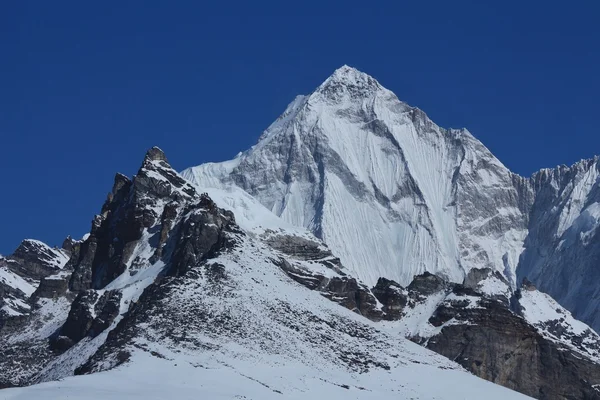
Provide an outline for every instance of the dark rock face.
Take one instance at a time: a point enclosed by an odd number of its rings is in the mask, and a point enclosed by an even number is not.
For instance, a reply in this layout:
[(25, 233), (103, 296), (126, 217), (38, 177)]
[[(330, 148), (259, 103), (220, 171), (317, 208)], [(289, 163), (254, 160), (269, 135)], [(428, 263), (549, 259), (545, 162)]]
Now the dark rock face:
[(306, 270), (298, 266), (294, 265), (282, 257), (281, 259), (274, 261), (291, 279), (312, 290), (317, 290), (325, 297), (351, 310), (372, 320), (377, 321), (381, 320), (384, 314), (378, 307), (377, 299), (366, 286), (356, 281), (356, 279), (344, 276), (337, 276), (330, 278)]
[(79, 261), (77, 262), (70, 280), (69, 285), (70, 290), (77, 292), (84, 290), (91, 287), (92, 279), (92, 266), (98, 245), (96, 236), (89, 235), (91, 236), (81, 245), (79, 255)]
[(383, 306), (383, 310), (385, 314), (385, 319), (392, 320), (398, 320), (403, 316), (403, 312), (408, 303), (408, 296), (407, 291), (394, 281), (383, 278), (379, 278), (377, 284), (371, 291)]
[(51, 340), (51, 345), (54, 350), (60, 352), (64, 351), (87, 336), (91, 337), (95, 337), (110, 326), (114, 319), (119, 315), (120, 303), (122, 295), (121, 291), (108, 291), (99, 296), (98, 292), (90, 289), (79, 293), (73, 302), (67, 319), (56, 336)]
[(88, 290), (80, 293), (75, 299), (71, 307), (68, 317), (66, 321), (60, 330), (59, 336), (63, 336), (69, 338), (73, 344), (76, 343), (85, 337), (90, 329), (94, 320), (94, 307), (98, 299), (98, 293), (93, 290)]
[(425, 297), (444, 290), (448, 283), (441, 278), (435, 275), (428, 272), (423, 273), (423, 274), (415, 276), (413, 280), (408, 287), (409, 292), (413, 292), (417, 293), (421, 296)]
[[(454, 300), (444, 302), (439, 306), (430, 320), (431, 325), (439, 327), (453, 319), (452, 324), (443, 327), (440, 333), (426, 341), (426, 347), (454, 360), (478, 376), (485, 379), (539, 399), (598, 399), (598, 392), (591, 386), (600, 382), (600, 366), (573, 351), (545, 338), (531, 325), (519, 316), (511, 311), (505, 302), (483, 297), (472, 289), (461, 285), (457, 285), (451, 290), (455, 296)], [(473, 305), (473, 297), (478, 298), (477, 302)]]
[[(380, 320), (385, 316), (378, 304), (377, 300), (368, 287), (358, 282), (355, 278), (347, 277), (338, 258), (333, 256), (330, 250), (317, 242), (296, 236), (278, 235), (273, 232), (267, 232), (265, 242), (271, 247), (287, 256), (291, 257), (289, 261), (283, 257), (275, 262), (293, 280), (312, 290), (318, 290), (325, 297), (357, 313), (375, 321)], [(293, 259), (297, 260), (317, 262), (334, 271), (340, 275), (329, 278), (317, 273), (312, 272), (294, 264)]]
[[(188, 251), (181, 253), (173, 252), (172, 259), (173, 265), (165, 276), (148, 286), (136, 303), (132, 303), (124, 317), (108, 335), (107, 340), (89, 360), (74, 371), (75, 375), (88, 374), (106, 369), (102, 362), (110, 357), (114, 362), (113, 367), (129, 361), (130, 354), (126, 347), (138, 336), (144, 336), (144, 330), (140, 328), (140, 324), (150, 324), (154, 328), (163, 332), (163, 338), (191, 346), (198, 346), (197, 340), (187, 338), (186, 331), (194, 326), (199, 330), (198, 323), (204, 327), (208, 319), (214, 318), (212, 311), (203, 307), (195, 308), (194, 304), (177, 307), (176, 311), (166, 309), (167, 300), (181, 285), (184, 280), (188, 285), (204, 276), (211, 284), (212, 290), (221, 293), (223, 284), (227, 281), (227, 274), (224, 265), (206, 260), (210, 255), (214, 256), (229, 249), (236, 242), (236, 237), (243, 234), (235, 224), (231, 213), (217, 207), (207, 196), (203, 195), (201, 201), (202, 207), (185, 221), (177, 236), (171, 239), (180, 246), (184, 242)], [(185, 241), (191, 239), (189, 230), (197, 226), (199, 219), (191, 217), (206, 214), (203, 219), (219, 227), (217, 232), (204, 236), (209, 241), (203, 244), (200, 240)], [(222, 318), (208, 325), (216, 327), (230, 323), (229, 318)], [(223, 334), (235, 335), (236, 326), (231, 324)], [(173, 327), (164, 325), (164, 315), (168, 315)], [(174, 313), (185, 315), (180, 320)], [(177, 332), (184, 326), (184, 332)]]
[(206, 258), (215, 256), (218, 252), (230, 246), (228, 239), (227, 232), (239, 230), (235, 224), (233, 213), (219, 208), (207, 195), (202, 194), (198, 204), (194, 205), (194, 209), (189, 211), (190, 215), (182, 223), (178, 230), (179, 232), (177, 240), (174, 244), (174, 250), (172, 258), (172, 264), (169, 270), (169, 275), (182, 275), (191, 267), (195, 266)]
[(366, 286), (358, 283), (355, 278), (339, 277), (333, 277), (328, 283), (322, 292), (324, 296), (340, 304), (345, 307), (358, 313), (372, 320), (377, 321), (382, 319), (383, 313), (378, 307), (377, 300)]
[(55, 299), (66, 295), (68, 290), (69, 282), (66, 275), (65, 277), (50, 277), (41, 279), (40, 284), (32, 296), (33, 302), (39, 298), (48, 298)]
[(299, 260), (310, 261), (316, 261), (337, 272), (343, 275), (343, 273), (340, 259), (334, 256), (329, 249), (316, 242), (303, 238), (294, 236), (282, 235), (269, 235), (265, 240), (268, 245), (284, 254)]
[[(242, 235), (231, 212), (221, 209), (205, 194), (200, 195), (168, 165), (163, 153), (158, 149), (151, 149), (146, 156), (142, 166), (132, 181), (119, 173), (99, 215), (93, 219), (90, 233), (82, 242), (67, 238), (59, 251), (33, 241), (25, 241), (17, 252), (15, 260), (0, 258), (0, 262), (18, 264), (18, 270), (27, 271), (30, 283), (40, 282), (30, 299), (11, 287), (0, 284), (0, 295), (15, 296), (31, 309), (23, 310), (23, 315), (5, 318), (0, 314), (0, 335), (8, 335), (24, 330), (33, 333), (28, 339), (5, 344), (0, 336), (0, 386), (27, 385), (37, 381), (50, 361), (84, 340), (83, 346), (88, 346), (93, 338), (114, 327), (116, 318), (127, 316), (127, 312), (121, 311), (125, 305), (121, 289), (101, 290), (125, 271), (131, 277), (161, 260), (165, 265), (157, 277), (158, 280), (184, 275), (193, 268), (203, 265), (207, 279), (216, 284), (225, 280), (227, 275), (224, 266), (214, 262), (204, 265), (206, 260), (230, 248), (236, 235)], [(48, 337), (36, 339), (36, 328), (43, 327), (47, 320), (60, 321), (63, 314), (65, 319), (60, 328)], [(63, 269), (56, 269), (57, 262), (40, 250), (62, 257)], [(135, 251), (140, 243), (144, 248), (143, 254)], [(55, 307), (62, 315), (53, 315)], [(44, 308), (45, 303), (51, 305), (49, 309)], [(136, 305), (129, 304), (132, 312)], [(40, 256), (32, 254), (35, 249)]]
[(119, 291), (113, 290), (104, 293), (98, 300), (94, 307), (96, 317), (95, 317), (87, 334), (92, 337), (95, 337), (108, 328), (119, 314), (120, 306), (120, 302), (123, 294)]
[[(189, 200), (197, 195), (194, 188), (173, 171), (161, 150), (153, 147), (146, 155), (142, 166), (133, 181), (121, 174), (116, 174), (113, 188), (102, 208), (102, 213), (94, 218), (89, 238), (80, 246), (79, 259), (75, 266), (70, 285), (71, 291), (79, 291), (91, 288), (101, 289), (125, 271), (128, 263), (136, 262), (130, 259), (145, 229), (154, 226), (157, 222), (161, 221), (161, 234), (156, 247), (154, 261), (161, 259), (168, 234), (172, 229), (173, 220), (177, 217), (177, 209)], [(157, 215), (155, 211), (163, 201), (169, 203), (164, 209), (162, 215)]]
[(156, 249), (151, 260), (152, 263), (158, 261), (162, 257), (164, 248), (168, 238), (170, 231), (172, 230), (174, 221), (177, 216), (177, 210), (180, 205), (176, 202), (173, 202), (166, 205), (162, 214), (161, 219), (161, 227), (159, 239), (157, 244)]

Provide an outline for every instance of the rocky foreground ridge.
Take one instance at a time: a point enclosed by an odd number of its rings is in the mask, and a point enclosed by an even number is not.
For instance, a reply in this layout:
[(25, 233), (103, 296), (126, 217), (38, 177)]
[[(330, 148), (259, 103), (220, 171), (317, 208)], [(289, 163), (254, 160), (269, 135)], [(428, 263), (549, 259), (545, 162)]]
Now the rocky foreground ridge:
[[(0, 387), (23, 386), (140, 363), (141, 356), (187, 364), (202, 369), (214, 364), (235, 369), (234, 362), (254, 360), (271, 365), (293, 365), (328, 376), (335, 369), (347, 382), (335, 387), (368, 393), (385, 380), (394, 391), (405, 387), (398, 380), (412, 370), (433, 373), (431, 385), (442, 384), (446, 371), (465, 369), (482, 378), (539, 399), (600, 399), (600, 339), (596, 333), (527, 281), (515, 291), (504, 275), (491, 268), (472, 268), (460, 284), (428, 272), (417, 275), (406, 287), (383, 275), (373, 286), (356, 277), (320, 239), (274, 217), (252, 217), (268, 211), (242, 191), (207, 190), (204, 194), (174, 171), (159, 148), (149, 150), (137, 175), (131, 179), (118, 173), (101, 213), (94, 218), (90, 232), (83, 240), (66, 239), (60, 250), (26, 239), (12, 255), (0, 260)], [(263, 384), (273, 393), (294, 390), (282, 384)]]

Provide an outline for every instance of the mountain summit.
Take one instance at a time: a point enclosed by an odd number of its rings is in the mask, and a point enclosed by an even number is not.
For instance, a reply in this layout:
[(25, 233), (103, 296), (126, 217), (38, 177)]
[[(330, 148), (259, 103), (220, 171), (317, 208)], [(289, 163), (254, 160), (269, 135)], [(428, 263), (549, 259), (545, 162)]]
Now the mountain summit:
[(209, 164), (185, 170), (182, 175), (200, 187), (238, 185), (289, 223), (307, 228), (326, 242), (352, 272), (371, 285), (382, 275), (407, 285), (415, 275), (428, 271), (445, 276), (458, 283), (472, 267), (488, 267), (501, 272), (515, 285), (515, 271), (526, 230), (526, 226), (511, 173), (478, 141), (465, 130), (446, 130), (435, 125), (423, 112), (404, 103), (370, 76), (344, 65), (308, 96), (297, 98), (277, 121), (266, 130), (256, 146), (235, 160), (221, 165)]
[(372, 77), (354, 68), (344, 65), (336, 70), (333, 74), (314, 91), (328, 96), (332, 96), (341, 92), (345, 92), (354, 96), (366, 96), (375, 91), (383, 89), (383, 87)]
[[(406, 285), (417, 275), (427, 271), (460, 283), (472, 268), (489, 268), (502, 274), (514, 290), (527, 276), (581, 318), (600, 329), (597, 307), (600, 303), (600, 287), (596, 280), (582, 278), (596, 275), (594, 243), (598, 243), (596, 208), (600, 198), (597, 160), (584, 161), (574, 166), (541, 171), (530, 178), (523, 178), (511, 172), (480, 142), (465, 129), (443, 129), (430, 120), (425, 113), (404, 103), (370, 76), (347, 65), (337, 70), (310, 95), (297, 97), (279, 118), (263, 133), (255, 146), (232, 161), (202, 165), (185, 170), (182, 175), (199, 187), (240, 187), (285, 221), (308, 229), (327, 244), (351, 272), (365, 282), (373, 285), (381, 275)], [(568, 241), (574, 242), (574, 247), (558, 249)], [(576, 275), (571, 264), (576, 260), (578, 266)]]

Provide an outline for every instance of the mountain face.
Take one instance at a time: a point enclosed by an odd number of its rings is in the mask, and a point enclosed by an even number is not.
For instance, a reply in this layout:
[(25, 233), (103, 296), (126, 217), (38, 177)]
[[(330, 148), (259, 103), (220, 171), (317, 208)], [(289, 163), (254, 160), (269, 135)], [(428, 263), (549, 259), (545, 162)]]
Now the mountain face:
[(576, 316), (594, 322), (595, 287), (593, 278), (596, 263), (597, 187), (598, 159), (540, 172), (527, 180), (510, 172), (466, 130), (445, 130), (434, 125), (424, 113), (403, 103), (370, 76), (343, 66), (310, 95), (296, 98), (253, 148), (230, 161), (199, 166), (177, 174), (159, 148), (150, 149), (133, 179), (119, 174), (88, 235), (78, 241), (68, 237), (59, 249), (28, 239), (10, 256), (0, 259), (0, 388), (40, 384), (33, 387), (2, 389), (0, 397), (9, 399), (46, 398), (196, 398), (200, 393), (211, 398), (323, 398), (506, 399), (532, 397), (540, 399), (600, 399), (600, 336)]
[[(170, 386), (184, 376), (195, 384), (193, 392), (228, 398), (239, 396), (305, 398), (306, 392), (317, 397), (381, 399), (396, 395), (415, 398), (521, 398), (517, 393), (478, 379), (469, 373), (539, 399), (591, 399), (600, 398), (600, 336), (530, 284), (514, 289), (502, 273), (490, 268), (471, 268), (461, 283), (427, 272), (416, 276), (408, 286), (382, 276), (371, 286), (347, 269), (339, 257), (310, 232), (281, 220), (246, 192), (234, 186), (201, 192), (183, 179), (169, 166), (161, 150), (151, 149), (133, 180), (118, 174), (100, 214), (93, 219), (90, 233), (81, 240), (66, 239), (62, 249), (52, 249), (39, 242), (26, 240), (13, 255), (3, 260), (3, 291), (3, 305), (26, 305), (0, 312), (0, 388), (45, 383), (30, 389), (5, 389), (0, 393), (8, 399), (28, 398), (40, 392), (46, 396), (94, 399), (109, 395), (125, 398), (133, 389), (145, 393), (144, 385), (165, 375), (172, 379), (144, 396), (184, 395), (180, 387)], [(124, 384), (108, 394), (101, 389), (106, 376)], [(87, 374), (83, 382), (73, 377), (58, 386), (52, 381)]]
[(423, 112), (404, 103), (370, 76), (348, 67), (341, 67), (309, 96), (296, 98), (280, 118), (265, 131), (256, 146), (231, 161), (219, 164), (207, 164), (184, 171), (182, 175), (200, 187), (235, 185), (242, 188), (287, 222), (307, 228), (326, 242), (347, 268), (365, 282), (373, 285), (381, 275), (407, 286), (414, 276), (427, 271), (460, 283), (471, 268), (489, 268), (501, 272), (516, 286), (515, 273), (527, 230), (527, 201), (522, 199), (513, 183), (515, 177), (478, 141), (467, 130), (445, 130), (434, 124)]
[(405, 104), (371, 77), (344, 65), (310, 95), (297, 97), (280, 117), (263, 134), (256, 145), (231, 161), (205, 164), (185, 170), (182, 175), (199, 187), (240, 187), (285, 221), (307, 229), (323, 240), (355, 276), (372, 286), (382, 276), (407, 286), (415, 275), (429, 272), (460, 284), (472, 268), (487, 268), (501, 273), (515, 292), (525, 277), (551, 295), (576, 316), (600, 331), (597, 309), (599, 298), (597, 229), (600, 216), (599, 159), (583, 161), (573, 166), (540, 171), (530, 178), (523, 178), (511, 172), (466, 130), (444, 129), (437, 126), (420, 110)]
[(518, 270), (518, 275), (530, 279), (542, 290), (551, 295), (578, 318), (586, 322), (599, 332), (600, 328), (600, 315), (598, 311), (600, 304), (600, 225), (600, 158), (596, 158), (582, 161), (570, 167), (563, 166), (538, 172), (528, 181), (535, 194), (530, 213), (529, 232)]
[[(3, 301), (10, 303), (15, 290), (29, 307), (0, 314), (0, 388), (48, 382), (31, 388), (3, 389), (0, 393), (5, 399), (23, 399), (41, 395), (46, 398), (163, 398), (167, 395), (179, 398), (196, 398), (200, 393), (213, 398), (306, 398), (306, 394), (319, 398), (387, 398), (394, 396), (419, 399), (442, 398), (526, 398), (519, 394), (476, 378), (463, 367), (406, 339), (396, 320), (401, 314), (390, 295), (384, 307), (365, 284), (346, 273), (339, 259), (319, 240), (310, 233), (281, 221), (247, 194), (238, 189), (198, 192), (169, 166), (163, 153), (157, 147), (149, 151), (138, 174), (132, 180), (119, 174), (100, 214), (94, 218), (90, 234), (80, 241), (66, 239), (62, 249), (54, 249), (28, 240), (2, 266), (17, 278), (2, 284), (11, 290), (3, 292)], [(426, 286), (413, 288), (415, 297), (429, 293)], [(586, 392), (594, 389), (587, 383), (579, 388)], [(27, 258), (21, 257), (23, 247), (29, 249)], [(69, 378), (57, 384), (52, 381)]]

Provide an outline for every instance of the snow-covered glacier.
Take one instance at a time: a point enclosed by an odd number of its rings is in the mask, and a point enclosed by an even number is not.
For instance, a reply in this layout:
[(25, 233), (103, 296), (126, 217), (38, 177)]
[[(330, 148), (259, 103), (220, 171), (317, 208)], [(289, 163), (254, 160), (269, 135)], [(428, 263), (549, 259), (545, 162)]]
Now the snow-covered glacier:
[(596, 232), (600, 194), (598, 187), (598, 159), (588, 160), (574, 166), (542, 171), (527, 179), (511, 172), (477, 139), (465, 129), (444, 129), (432, 122), (424, 112), (401, 101), (372, 77), (346, 65), (337, 70), (310, 95), (297, 97), (277, 120), (263, 132), (256, 145), (229, 161), (205, 164), (185, 170), (182, 175), (198, 187), (222, 189), (235, 186), (241, 188), (286, 222), (309, 230), (326, 243), (353, 275), (372, 286), (382, 276), (406, 285), (417, 275), (427, 271), (460, 283), (472, 268), (489, 268), (502, 274), (515, 290), (526, 276), (577, 316), (600, 330), (595, 310), (600, 298), (598, 274), (599, 247)]

